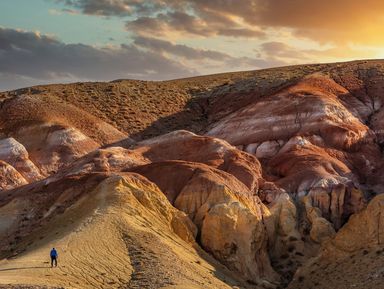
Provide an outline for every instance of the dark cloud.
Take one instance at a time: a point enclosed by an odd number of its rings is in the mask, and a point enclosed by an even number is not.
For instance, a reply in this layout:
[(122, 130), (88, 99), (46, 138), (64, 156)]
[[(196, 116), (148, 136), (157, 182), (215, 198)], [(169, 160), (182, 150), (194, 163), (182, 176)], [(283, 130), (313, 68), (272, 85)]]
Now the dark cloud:
[[(159, 34), (163, 36), (173, 32), (186, 33), (206, 37), (219, 35), (233, 37), (244, 37), (249, 38), (266, 36), (258, 27), (251, 27), (238, 22), (233, 19), (228, 11), (219, 11), (212, 5), (204, 4), (204, 1), (172, 0), (154, 0), (150, 1), (140, 0), (56, 0), (76, 9), (85, 14), (95, 15), (125, 17), (133, 18), (126, 21), (126, 26), (128, 30), (137, 34), (144, 34), (153, 35), (153, 33)], [(235, 3), (237, 1), (223, 1), (234, 3), (227, 8), (242, 6)]]
[(370, 44), (384, 44), (384, 39), (378, 36), (384, 32), (384, 19), (382, 15), (384, 8), (384, 0), (337, 0), (310, 1), (306, 0), (222, 0), (133, 0), (58, 0), (70, 6), (80, 9), (83, 13), (110, 16), (128, 16), (133, 19), (127, 22), (128, 29), (137, 33), (146, 32), (169, 34), (175, 31), (209, 37), (207, 36), (219, 35), (233, 37), (261, 37), (266, 34), (262, 30), (287, 28), (292, 30), (297, 37), (307, 37), (319, 42)]
[(0, 28), (0, 90), (10, 89), (34, 84), (91, 80), (110, 80), (124, 78), (155, 80), (171, 79), (209, 73), (262, 68), (286, 64), (283, 60), (269, 57), (263, 59), (256, 57), (235, 57), (220, 51), (199, 49), (154, 38), (139, 36), (134, 37), (132, 44), (115, 47), (94, 47), (82, 44), (66, 44), (54, 38), (36, 33), (10, 29)]
[(128, 21), (126, 23), (127, 30), (142, 35), (151, 35), (155, 34), (159, 36), (166, 36), (175, 32), (182, 34), (186, 33), (191, 35), (207, 37), (214, 36), (245, 37), (249, 38), (254, 37), (264, 37), (265, 33), (257, 29), (251, 29), (240, 26), (236, 23), (228, 18), (222, 17), (210, 18), (203, 18), (183, 12), (177, 11), (173, 12), (160, 13), (153, 17), (147, 16)]
[(206, 61), (203, 63), (207, 66), (215, 66), (217, 72), (224, 71), (264, 68), (288, 64), (284, 61), (273, 57), (268, 56), (264, 58), (254, 57), (235, 57), (226, 53), (210, 50), (195, 49), (185, 45), (175, 44), (168, 41), (162, 40), (155, 38), (143, 37), (139, 36), (135, 37), (134, 44), (139, 47), (151, 51), (164, 54), (169, 54), (173, 57), (179, 57), (191, 61), (197, 61), (201, 66), (201, 61)]
[(185, 45), (175, 44), (171, 43), (171, 42), (154, 38), (142, 37), (139, 36), (134, 38), (134, 44), (138, 46), (149, 50), (155, 52), (160, 53), (171, 54), (192, 60), (193, 59), (197, 60), (206, 59), (218, 61), (223, 61), (232, 58), (228, 54), (212, 50), (195, 49)]
[[(142, 16), (145, 15), (149, 15), (165, 9), (168, 7), (166, 1), (158, 0), (149, 1), (137, 0), (53, 0), (59, 3), (63, 3), (68, 6), (78, 10), (82, 13), (90, 15), (109, 16), (126, 17), (124, 16), (138, 15)], [(175, 1), (172, 6), (177, 6)]]
[(64, 3), (69, 6), (73, 7), (80, 10), (83, 14), (99, 15), (106, 16), (123, 16), (128, 14), (132, 12), (129, 6), (126, 2), (130, 2), (132, 1), (114, 0), (56, 0), (56, 2), (60, 2)]
[[(75, 79), (88, 80), (110, 80), (119, 78), (164, 79), (178, 78), (197, 74), (197, 72), (175, 61), (148, 50), (141, 50), (135, 45), (123, 45), (113, 48), (98, 48), (81, 44), (65, 44), (55, 39), (36, 33), (0, 28), (0, 89), (6, 89), (24, 85), (24, 81), (28, 86), (33, 78), (36, 83)], [(13, 76), (21, 82), (10, 84), (9, 80)]]

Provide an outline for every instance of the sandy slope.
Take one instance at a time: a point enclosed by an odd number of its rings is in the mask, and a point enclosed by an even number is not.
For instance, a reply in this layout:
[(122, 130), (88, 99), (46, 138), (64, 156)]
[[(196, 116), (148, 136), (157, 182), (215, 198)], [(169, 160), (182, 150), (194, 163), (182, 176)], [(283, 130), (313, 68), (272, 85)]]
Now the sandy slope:
[[(85, 197), (69, 209), (61, 216), (56, 218), (46, 227), (29, 237), (30, 246), (26, 252), (0, 262), (0, 284), (50, 285), (54, 287), (77, 288), (164, 288), (171, 289), (223, 288), (230, 288), (238, 283), (232, 279), (229, 272), (192, 243), (188, 243), (176, 235), (172, 227), (179, 212), (170, 205), (161, 192), (133, 177), (124, 178), (116, 176), (104, 180), (89, 197)], [(53, 245), (59, 252), (59, 267), (50, 269), (48, 254)], [(177, 228), (183, 228), (183, 222), (177, 219)], [(186, 230), (182, 236), (188, 240), (188, 235)]]

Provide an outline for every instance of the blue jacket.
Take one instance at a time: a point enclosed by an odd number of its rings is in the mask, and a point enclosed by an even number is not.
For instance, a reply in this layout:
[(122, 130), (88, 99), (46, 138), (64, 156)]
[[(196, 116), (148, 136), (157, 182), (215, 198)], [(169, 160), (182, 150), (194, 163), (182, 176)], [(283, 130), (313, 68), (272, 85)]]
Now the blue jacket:
[(54, 249), (52, 249), (50, 253), (50, 257), (57, 258), (58, 256), (58, 254), (56, 250)]

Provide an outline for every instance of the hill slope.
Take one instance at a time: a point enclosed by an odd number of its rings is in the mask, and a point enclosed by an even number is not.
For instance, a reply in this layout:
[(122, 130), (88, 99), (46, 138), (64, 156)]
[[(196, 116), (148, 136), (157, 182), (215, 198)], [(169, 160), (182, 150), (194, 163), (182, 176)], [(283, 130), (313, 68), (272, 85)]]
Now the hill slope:
[(331, 76), (334, 80), (360, 99), (369, 99), (380, 94), (382, 90), (383, 61), (378, 60), (361, 61), (333, 64), (302, 65), (244, 72), (227, 73), (176, 80), (157, 82), (129, 80), (119, 80), (106, 83), (78, 83), (72, 84), (39, 86), (8, 92), (0, 93), (0, 99), (21, 95), (45, 96), (72, 104), (81, 109), (118, 128), (126, 133), (139, 139), (158, 135), (179, 129), (184, 129), (196, 132), (204, 130), (207, 125), (261, 97), (271, 94), (309, 74), (320, 72)]
[[(248, 72), (230, 73), (160, 82), (120, 80), (108, 83), (84, 83), (42, 86), (1, 93), (0, 120), (0, 240), (1, 247), (0, 284), (77, 288), (228, 288), (335, 288), (364, 288), (359, 275), (347, 280), (343, 275), (357, 268), (370, 277), (371, 288), (381, 288), (377, 281), (381, 256), (381, 195), (384, 191), (383, 169), (384, 60), (296, 66)], [(56, 270), (46, 268), (45, 253), (53, 246), (60, 248), (60, 267)], [(369, 266), (355, 267), (356, 260)], [(53, 275), (57, 283), (47, 283)]]

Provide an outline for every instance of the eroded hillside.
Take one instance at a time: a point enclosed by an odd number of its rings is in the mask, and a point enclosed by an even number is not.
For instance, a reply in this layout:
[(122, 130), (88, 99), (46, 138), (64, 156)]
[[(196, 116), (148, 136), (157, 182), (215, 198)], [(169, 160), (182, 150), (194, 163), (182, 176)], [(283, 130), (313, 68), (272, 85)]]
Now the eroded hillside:
[[(0, 239), (1, 246), (0, 282), (4, 284), (41, 286), (46, 285), (69, 288), (312, 288), (362, 288), (369, 283), (371, 288), (380, 288), (382, 245), (381, 226), (383, 185), (382, 170), (383, 165), (384, 61), (357, 61), (346, 63), (297, 66), (247, 72), (231, 73), (162, 82), (120, 80), (108, 83), (87, 83), (41, 86), (2, 93), (0, 112)], [(52, 270), (46, 267), (44, 255), (53, 245), (61, 249), (60, 268)], [(97, 266), (92, 266), (91, 254), (97, 255)], [(360, 271), (352, 278), (345, 277), (354, 270)], [(55, 282), (48, 283), (47, 275), (55, 277)]]

